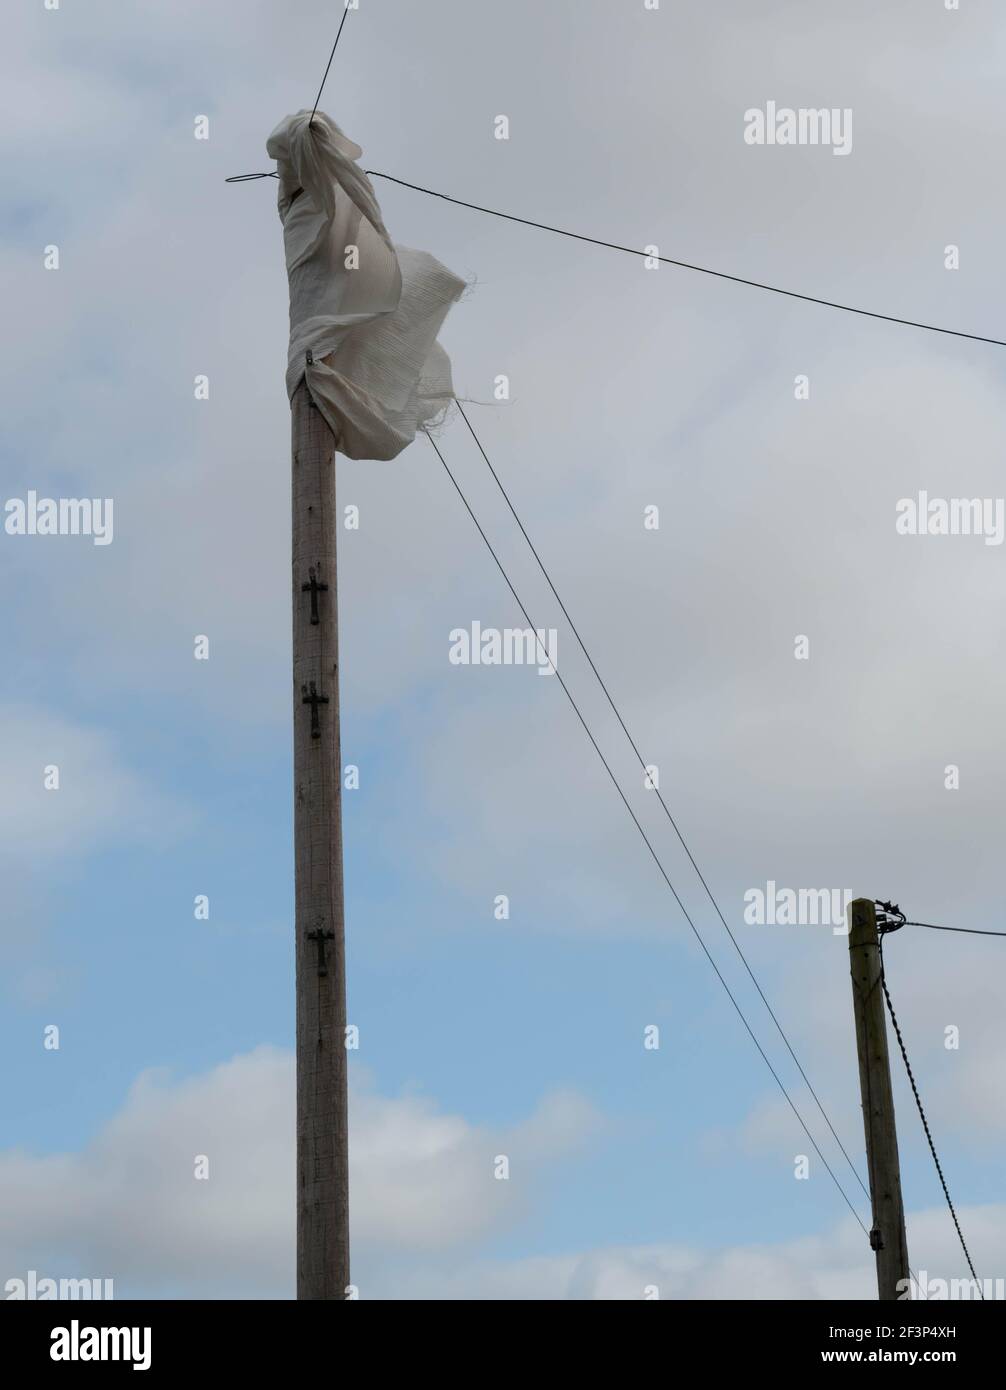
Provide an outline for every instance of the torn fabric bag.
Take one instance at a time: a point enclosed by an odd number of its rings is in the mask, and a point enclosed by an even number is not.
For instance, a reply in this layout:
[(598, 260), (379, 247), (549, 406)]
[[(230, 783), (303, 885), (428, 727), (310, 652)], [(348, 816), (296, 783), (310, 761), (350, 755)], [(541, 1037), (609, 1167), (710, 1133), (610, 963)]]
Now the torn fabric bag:
[(268, 138), (267, 153), (278, 162), (279, 212), (283, 227), (290, 296), (290, 337), (286, 383), (290, 399), (306, 375), (309, 392), (335, 435), (338, 450), (353, 459), (392, 460), (413, 440), (417, 431), (441, 413), (454, 395), (449, 358), (435, 339), (449, 309), (464, 289), (464, 282), (429, 254), (391, 243), (370, 181), (356, 163), (362, 152), (327, 115), (304, 110), (283, 120)]

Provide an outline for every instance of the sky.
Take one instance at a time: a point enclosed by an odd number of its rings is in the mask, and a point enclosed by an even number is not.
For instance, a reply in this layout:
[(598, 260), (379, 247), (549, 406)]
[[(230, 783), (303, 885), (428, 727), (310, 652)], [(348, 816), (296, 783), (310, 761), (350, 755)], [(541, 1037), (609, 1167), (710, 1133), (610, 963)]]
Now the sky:
[[(273, 180), (226, 185), (227, 175), (270, 169), (264, 140), (281, 118), (313, 103), (342, 8), (336, 3), (23, 0), (9, 13), (2, 86), (9, 130), (0, 228), (5, 319), (1, 498), (111, 497), (115, 537), (0, 535), (3, 611), (0, 980), (0, 1277), (112, 1277), (118, 1298), (288, 1298), (294, 1295), (293, 950), (286, 277)], [(858, 1172), (865, 1173), (846, 939), (826, 926), (747, 923), (744, 894), (768, 884), (893, 899), (918, 920), (1001, 930), (1005, 549), (976, 535), (900, 534), (900, 499), (1001, 497), (1006, 349), (822, 307), (502, 221), (375, 179), (393, 237), (431, 252), (470, 283), (441, 334), (468, 415)], [(360, 529), (339, 534), (343, 760), (361, 774), (344, 799), (349, 1018), (361, 1036), (351, 1060), (352, 1276), (362, 1298), (636, 1299), (869, 1297), (874, 1261), (863, 1233), (738, 1019), (555, 680), (529, 667), (455, 666), (450, 631), (524, 622), (426, 439), (390, 463), (338, 461), (337, 502), (359, 507)], [(472, 203), (817, 297), (993, 338), (1004, 336), (998, 164), (1006, 17), (994, 0), (749, 1), (537, 0), (363, 0), (348, 18), (321, 105), (364, 150), (363, 165)], [(888, 982), (978, 1275), (1006, 1277), (1002, 948), (994, 939), (905, 929), (887, 942)], [(437, 440), (537, 626), (557, 628), (558, 666), (699, 931), (861, 1220), (869, 1207), (670, 828), (462, 421), (452, 416)], [(893, 1057), (910, 1260), (935, 1278), (967, 1272), (898, 1056)], [(745, 113), (771, 103), (852, 112), (850, 149), (748, 143)]]

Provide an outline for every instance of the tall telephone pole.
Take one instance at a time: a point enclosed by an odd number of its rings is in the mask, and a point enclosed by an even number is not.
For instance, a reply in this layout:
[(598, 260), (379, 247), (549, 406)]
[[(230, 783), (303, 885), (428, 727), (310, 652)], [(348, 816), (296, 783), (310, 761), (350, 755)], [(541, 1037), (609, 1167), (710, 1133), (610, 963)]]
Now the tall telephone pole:
[(344, 938), (336, 548), (335, 439), (303, 380), (292, 398), (292, 537), (295, 903), (296, 963), (297, 1299), (344, 1300), (349, 1282), (348, 1150), (345, 955)]
[(872, 1208), (871, 1246), (875, 1250), (879, 1300), (888, 1302), (905, 1296), (910, 1277), (887, 1035), (881, 976), (882, 969), (874, 901), (860, 898), (851, 903), (849, 943), (852, 986), (863, 1114)]
[(286, 118), (271, 132), (265, 148), (277, 162), (278, 202), (290, 295), (290, 336), (285, 377), (292, 415), (292, 554), (297, 1125), (297, 1298), (329, 1301), (350, 1297), (345, 948), (343, 888), (337, 578), (336, 448), (352, 459), (389, 460), (398, 456), (453, 395), (449, 359), (435, 337), (465, 282), (429, 254), (393, 244), (369, 179), (356, 163), (362, 152), (316, 104)]

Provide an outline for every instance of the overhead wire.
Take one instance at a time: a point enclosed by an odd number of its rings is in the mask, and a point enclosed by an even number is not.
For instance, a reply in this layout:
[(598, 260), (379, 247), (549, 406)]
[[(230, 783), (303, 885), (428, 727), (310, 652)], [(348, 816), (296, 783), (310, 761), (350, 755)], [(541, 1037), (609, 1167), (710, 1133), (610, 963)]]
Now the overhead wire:
[[(653, 791), (664, 814), (674, 831), (710, 902), (757, 991), (826, 1124), (865, 1195), (869, 1197), (869, 1190), (839, 1136), (747, 958), (718, 903), (658, 785), (648, 779), (646, 785)], [(492, 477), (533, 556), (620, 726), (644, 774), (650, 779), (647, 764), (593, 658), (587, 648), (539, 553), (471, 422), (462, 403), (457, 401), (458, 409)]]
[(703, 266), (637, 249), (472, 203), (375, 170), (364, 170), (367, 174), (451, 203), (492, 216), (539, 229), (558, 235), (632, 255), (638, 258), (648, 257), (658, 262), (754, 288), (853, 314), (936, 333), (1006, 347), (1006, 341), (857, 307)]
[[(640, 822), (561, 673), (553, 662), (552, 667), (563, 691), (661, 875), (747, 1032), (770, 1072), (782, 1094), (846, 1204), (865, 1234), (869, 1233), (859, 1214), (817, 1142), (764, 1049), (669, 876), (649, 837)], [(446, 473), (530, 628), (534, 631), (534, 624), (497, 553), (432, 435), (426, 430), (426, 434)]]
[(950, 932), (988, 936), (1006, 937), (1006, 931), (949, 926), (916, 921), (906, 921), (903, 925)]
[[(859, 316), (970, 341), (1006, 347), (1005, 340), (862, 308), (686, 261), (649, 252), (483, 206), (434, 190), (376, 170), (364, 170), (366, 174), (468, 209), (568, 238), (657, 262), (753, 288)], [(225, 181), (231, 184), (278, 176), (274, 171), (229, 176)]]
[(344, 3), (344, 10), (330, 54), (309, 121), (309, 126), (312, 124), (329, 74), (334, 57), (350, 8), (348, 3)]

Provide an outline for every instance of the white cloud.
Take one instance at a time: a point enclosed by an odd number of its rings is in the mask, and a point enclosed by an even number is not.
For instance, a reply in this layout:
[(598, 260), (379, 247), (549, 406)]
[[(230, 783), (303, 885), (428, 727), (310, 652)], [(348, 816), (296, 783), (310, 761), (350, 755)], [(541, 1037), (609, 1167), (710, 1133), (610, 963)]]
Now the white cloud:
[[(660, 1300), (859, 1300), (876, 1298), (875, 1260), (860, 1229), (850, 1219), (816, 1237), (707, 1250), (668, 1244), (590, 1250), (544, 1258), (473, 1262), (453, 1269), (429, 1268), (391, 1272), (383, 1296), (396, 1298), (598, 1300), (641, 1300), (656, 1293)], [(969, 1273), (945, 1208), (909, 1214), (908, 1231), (913, 1270), (920, 1279), (968, 1279)], [(979, 1278), (995, 1280), (1006, 1277), (999, 1253), (1006, 1238), (1006, 1205), (965, 1208), (959, 1213), (967, 1230), (978, 1233), (971, 1246)]]
[[(31, 1267), (45, 1275), (114, 1278), (119, 1296), (289, 1297), (293, 1279), (293, 1057), (284, 1051), (264, 1046), (187, 1080), (176, 1081), (155, 1072), (141, 1074), (120, 1110), (79, 1153), (34, 1157), (17, 1151), (0, 1154), (0, 1184), (6, 1209), (0, 1253), (2, 1279), (21, 1277)], [(384, 1097), (365, 1085), (352, 1093), (351, 1194), (355, 1281), (369, 1298), (640, 1299), (655, 1285), (661, 1299), (870, 1298), (873, 1291), (873, 1259), (860, 1229), (849, 1219), (814, 1237), (705, 1250), (682, 1244), (620, 1247), (502, 1260), (479, 1257), (479, 1243), (533, 1211), (552, 1163), (573, 1158), (601, 1122), (584, 1098), (565, 1091), (546, 1096), (530, 1117), (505, 1130), (474, 1125), (419, 1096)], [(967, 1275), (948, 1214), (942, 1208), (910, 1215), (909, 1240), (915, 1269), (943, 1279)], [(1002, 1278), (996, 1260), (1006, 1241), (1006, 1205), (960, 1209), (980, 1276)], [(511, 1158), (510, 1182), (493, 1179), (493, 1159), (502, 1152)], [(193, 1178), (196, 1155), (209, 1157), (209, 1181)]]
[[(115, 1279), (121, 1297), (130, 1290), (200, 1297), (289, 1296), (293, 1281), (294, 1195), (294, 1062), (289, 1052), (262, 1047), (193, 1078), (177, 1081), (155, 1071), (141, 1074), (121, 1109), (79, 1153), (37, 1157), (12, 1150), (0, 1156), (0, 1190), (4, 1195), (5, 1217), (0, 1245), (0, 1273), (12, 1278), (25, 1269)], [(588, 1102), (570, 1092), (548, 1094), (530, 1117), (508, 1129), (474, 1126), (423, 1097), (383, 1097), (366, 1087), (354, 1087), (351, 1097), (352, 1239), (361, 1270), (403, 1253), (417, 1260), (470, 1245), (532, 1208), (550, 1165), (581, 1146), (599, 1123)], [(504, 1153), (510, 1160), (510, 1181), (494, 1178), (494, 1159)], [(196, 1180), (193, 1167), (198, 1154), (209, 1158), (209, 1180)]]

